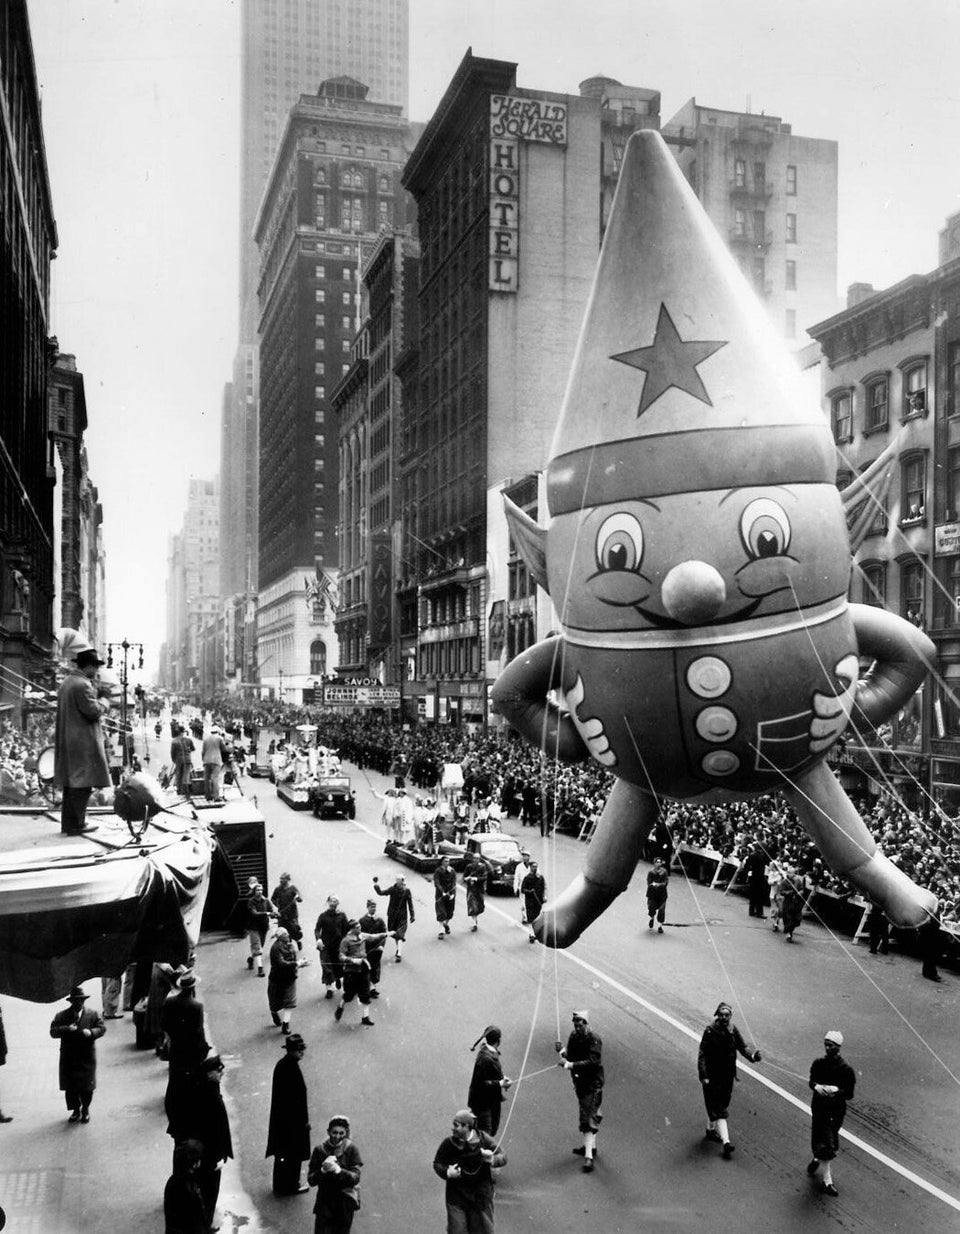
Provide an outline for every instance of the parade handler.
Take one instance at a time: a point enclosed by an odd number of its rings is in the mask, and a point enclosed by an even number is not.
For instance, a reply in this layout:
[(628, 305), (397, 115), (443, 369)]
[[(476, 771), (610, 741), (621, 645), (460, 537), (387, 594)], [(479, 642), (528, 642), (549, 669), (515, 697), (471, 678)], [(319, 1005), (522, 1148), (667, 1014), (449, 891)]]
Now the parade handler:
[(698, 1072), (709, 1122), (704, 1139), (722, 1143), (723, 1159), (730, 1159), (736, 1146), (730, 1141), (727, 1121), (733, 1087), (737, 1074), (737, 1052), (752, 1062), (761, 1062), (761, 1051), (748, 1049), (738, 1028), (732, 1024), (732, 1008), (722, 1001), (715, 1010), (713, 1023), (707, 1026), (701, 1038), (698, 1056)]
[(87, 805), (93, 789), (110, 785), (111, 779), (105, 751), (101, 719), (110, 709), (110, 691), (106, 686), (96, 687), (93, 682), (103, 661), (95, 650), (83, 641), (76, 641), (71, 648), (75, 664), (67, 673), (58, 690), (54, 746), (55, 752), (54, 783), (63, 789), (61, 812), (61, 832), (66, 835), (77, 835), (95, 828), (85, 822)]
[(842, 1033), (837, 1030), (829, 1030), (824, 1037), (825, 1055), (813, 1061), (810, 1069), (809, 1086), (812, 1090), (811, 1107), (812, 1122), (811, 1139), (813, 1157), (807, 1167), (808, 1174), (814, 1176), (822, 1164), (824, 1168), (821, 1183), (823, 1193), (837, 1197), (838, 1191), (832, 1179), (831, 1164), (837, 1153), (839, 1145), (839, 1132), (845, 1117), (847, 1101), (853, 1098), (855, 1087), (855, 1072), (840, 1056), (843, 1039)]
[(453, 1116), (451, 1135), (442, 1141), (437, 1151), (433, 1165), (434, 1172), (446, 1183), (445, 1197), (447, 1216), (447, 1234), (494, 1234), (494, 1204), (495, 1182), (491, 1169), (504, 1167), (508, 1163), (505, 1155), (492, 1136), (476, 1129), (476, 1117), (470, 1109), (462, 1109)]
[(577, 1010), (572, 1013), (573, 1028), (565, 1048), (558, 1045), (561, 1061), (558, 1065), (571, 1072), (574, 1090), (578, 1100), (579, 1116), (579, 1129), (583, 1136), (583, 1144), (572, 1150), (574, 1154), (584, 1157), (583, 1171), (588, 1173), (593, 1170), (599, 1126), (602, 1119), (600, 1108), (602, 1102), (604, 1079), (601, 1038), (589, 1028), (589, 1013), (585, 1010)]

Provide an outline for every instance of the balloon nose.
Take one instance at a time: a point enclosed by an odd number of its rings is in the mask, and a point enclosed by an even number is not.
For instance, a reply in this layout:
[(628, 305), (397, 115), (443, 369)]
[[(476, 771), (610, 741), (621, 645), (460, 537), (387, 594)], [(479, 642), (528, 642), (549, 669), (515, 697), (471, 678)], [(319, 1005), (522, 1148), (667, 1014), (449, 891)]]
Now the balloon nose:
[(683, 624), (692, 626), (703, 624), (713, 618), (726, 599), (725, 585), (722, 576), (714, 567), (705, 562), (693, 560), (680, 563), (671, 569), (664, 580), (661, 591), (663, 605), (670, 616)]

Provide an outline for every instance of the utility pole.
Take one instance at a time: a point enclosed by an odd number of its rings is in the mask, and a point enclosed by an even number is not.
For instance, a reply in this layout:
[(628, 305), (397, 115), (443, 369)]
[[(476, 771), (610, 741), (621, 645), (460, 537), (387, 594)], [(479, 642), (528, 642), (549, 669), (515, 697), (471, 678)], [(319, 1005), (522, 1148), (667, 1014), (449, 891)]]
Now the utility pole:
[(122, 691), (121, 696), (121, 726), (122, 764), (125, 769), (129, 765), (130, 757), (127, 740), (127, 693), (130, 653), (135, 651), (138, 656), (138, 666), (141, 670), (143, 666), (143, 643), (131, 643), (125, 638), (121, 643), (111, 643), (107, 645), (108, 657), (107, 662), (109, 667), (113, 667), (114, 654), (120, 655), (122, 651), (122, 662), (120, 677)]

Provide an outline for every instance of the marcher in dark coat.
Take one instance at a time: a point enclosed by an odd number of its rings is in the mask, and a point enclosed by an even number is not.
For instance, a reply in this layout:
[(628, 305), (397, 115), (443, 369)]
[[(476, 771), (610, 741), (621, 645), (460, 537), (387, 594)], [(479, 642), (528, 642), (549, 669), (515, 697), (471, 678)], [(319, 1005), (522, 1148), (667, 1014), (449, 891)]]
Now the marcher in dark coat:
[(205, 1021), (204, 1004), (196, 996), (196, 976), (191, 970), (179, 976), (178, 987), (168, 995), (160, 1013), (160, 1027), (166, 1038), (170, 1071), (185, 1074), (194, 1070), (204, 1061), (211, 1049), (205, 1035)]
[(333, 997), (333, 986), (340, 990), (342, 983), (342, 971), (339, 956), (340, 943), (346, 931), (348, 920), (347, 915), (340, 909), (337, 897), (329, 896), (327, 900), (327, 906), (319, 915), (315, 924), (315, 937), (321, 961), (321, 978), (326, 989), (325, 998), (329, 999)]
[(394, 959), (398, 964), (402, 958), (402, 947), (405, 940), (408, 924), (415, 922), (415, 912), (411, 893), (405, 882), (404, 876), (398, 874), (393, 885), (385, 891), (379, 887), (377, 876), (374, 876), (374, 888), (377, 894), (386, 896), (388, 900), (386, 921), (388, 931), (395, 939), (396, 950)]
[(55, 754), (54, 783), (63, 789), (61, 812), (61, 830), (63, 834), (76, 835), (94, 828), (85, 823), (86, 808), (93, 788), (108, 786), (111, 782), (100, 719), (110, 710), (109, 691), (94, 685), (97, 670), (104, 662), (91, 647), (78, 642), (79, 651), (75, 651), (76, 666), (67, 673), (58, 691), (54, 744)]
[(280, 875), (279, 883), (270, 897), (277, 911), (277, 924), (285, 928), (297, 946), (298, 950), (302, 950), (302, 941), (303, 933), (299, 918), (298, 904), (302, 902), (302, 898), (297, 887), (293, 884), (291, 876), (287, 871)]
[(272, 1185), (273, 1193), (279, 1197), (307, 1192), (308, 1186), (301, 1183), (301, 1165), (310, 1158), (310, 1126), (306, 1085), (299, 1065), (305, 1053), (305, 1042), (300, 1034), (291, 1034), (284, 1043), (285, 1055), (276, 1063), (273, 1074), (267, 1145), (265, 1156), (274, 1158)]
[(221, 1162), (233, 1157), (232, 1140), (227, 1112), (219, 1089), (224, 1067), (219, 1055), (209, 1055), (193, 1075), (192, 1099), (185, 1105), (185, 1138), (199, 1141), (202, 1146), (202, 1155), (197, 1178), (203, 1200), (208, 1225), (212, 1225), (221, 1183), (220, 1168)]
[(780, 895), (781, 901), (781, 916), (785, 937), (788, 942), (792, 942), (794, 932), (801, 925), (803, 911), (805, 904), (805, 898), (799, 884), (801, 875), (788, 873), (783, 882)]
[(96, 1085), (96, 1058), (95, 1041), (107, 1031), (102, 1018), (97, 1011), (83, 1008), (87, 996), (80, 986), (73, 988), (69, 996), (69, 1008), (56, 1014), (50, 1026), (50, 1036), (60, 1040), (59, 1085), (65, 1096), (66, 1105), (71, 1112), (68, 1121), (86, 1123), (90, 1121), (89, 1109)]
[(583, 1171), (593, 1171), (597, 1139), (602, 1116), (600, 1112), (605, 1077), (602, 1061), (602, 1039), (590, 1029), (588, 1012), (583, 1009), (572, 1012), (573, 1027), (565, 1047), (560, 1049), (561, 1061), (558, 1065), (571, 1072), (575, 1094), (578, 1100), (578, 1126), (583, 1138), (583, 1144), (572, 1149), (575, 1155), (584, 1156)]
[(475, 1116), (471, 1110), (463, 1109), (453, 1116), (452, 1134), (443, 1140), (436, 1151), (433, 1168), (438, 1177), (445, 1180), (445, 1197), (448, 1234), (493, 1234), (495, 1182), (491, 1169), (506, 1166), (507, 1158), (492, 1136), (477, 1129)]
[(201, 1159), (202, 1147), (197, 1141), (187, 1140), (175, 1145), (173, 1153), (173, 1171), (165, 1186), (164, 1199), (165, 1234), (207, 1234), (210, 1228), (197, 1179), (197, 1173)]
[[(545, 879), (539, 871), (538, 864), (535, 860), (530, 860), (528, 873), (523, 878), (520, 885), (520, 893), (524, 901), (524, 918), (530, 928), (541, 913), (546, 894)], [(536, 936), (531, 928), (529, 932), (529, 942), (536, 943)]]
[(366, 903), (367, 912), (359, 920), (360, 929), (365, 941), (366, 956), (369, 966), (370, 998), (375, 999), (380, 997), (378, 987), (381, 977), (381, 966), (384, 942), (380, 936), (385, 936), (387, 930), (386, 923), (377, 911), (377, 902), (369, 898)]
[(500, 1054), (501, 1029), (494, 1025), (489, 1025), (470, 1049), (475, 1050), (480, 1047), (475, 1062), (468, 1092), (467, 1104), (476, 1116), (478, 1129), (495, 1137), (499, 1127), (504, 1093), (510, 1088), (512, 1081), (504, 1075)]
[(737, 1052), (752, 1062), (762, 1061), (759, 1050), (749, 1050), (736, 1026), (732, 1025), (732, 1010), (728, 1004), (721, 1002), (716, 1009), (714, 1022), (705, 1029), (701, 1039), (698, 1057), (698, 1072), (709, 1122), (705, 1135), (706, 1139), (722, 1143), (724, 1159), (730, 1159), (735, 1147), (729, 1138), (727, 1119), (737, 1068)]
[(289, 1033), (291, 1014), (297, 1003), (297, 980), (299, 964), (296, 948), (285, 927), (279, 927), (270, 950), (270, 967), (267, 991), (269, 1007), (274, 1024), (279, 1025), (284, 1034)]
[(766, 874), (767, 858), (759, 845), (755, 845), (745, 861), (744, 868), (748, 890), (748, 916), (765, 919), (764, 909), (769, 902), (769, 885)]
[(255, 878), (249, 881), (249, 892), (245, 906), (245, 915), (246, 929), (250, 952), (247, 958), (247, 969), (252, 970), (255, 962), (258, 976), (264, 977), (262, 953), (271, 918), (276, 918), (277, 914), (272, 902), (266, 896), (263, 889)]
[(485, 894), (487, 885), (488, 871), (486, 864), (481, 858), (475, 856), (468, 860), (463, 872), (463, 880), (466, 891), (466, 912), (472, 921), (471, 932), (476, 932), (478, 928), (478, 918), (485, 910)]
[(844, 1036), (837, 1030), (830, 1030), (825, 1035), (824, 1045), (825, 1055), (812, 1062), (808, 1084), (812, 1091), (811, 1106), (812, 1121), (811, 1128), (812, 1159), (807, 1166), (807, 1174), (814, 1176), (822, 1164), (824, 1168), (821, 1183), (823, 1193), (833, 1196), (839, 1195), (832, 1178), (831, 1163), (837, 1153), (839, 1145), (839, 1132), (845, 1117), (847, 1102), (853, 1098), (856, 1080), (854, 1070), (839, 1056)]
[(647, 876), (646, 888), (647, 910), (649, 919), (648, 928), (653, 929), (655, 918), (658, 923), (658, 933), (663, 933), (663, 925), (665, 918), (665, 911), (668, 895), (668, 872), (663, 862), (657, 858)]
[(889, 922), (883, 910), (877, 905), (872, 904), (867, 919), (867, 927), (870, 954), (878, 954), (887, 955), (889, 951)]
[(308, 1169), (308, 1184), (319, 1188), (314, 1208), (315, 1219), (314, 1234), (346, 1234), (351, 1228), (355, 1212), (360, 1207), (359, 1184), (363, 1163), (359, 1151), (350, 1139), (350, 1124), (345, 1116), (332, 1117), (328, 1125), (327, 1138), (312, 1151)]
[(457, 884), (456, 873), (452, 867), (448, 856), (444, 856), (434, 873), (433, 880), (435, 891), (435, 912), (439, 927), (438, 938), (442, 940), (450, 931), (449, 923), (454, 914), (456, 902), (456, 890)]
[[(2, 1016), (2, 1012), (0, 1012), (0, 1066), (5, 1065), (7, 1053), (7, 1046)], [(12, 1116), (6, 1115), (0, 1108), (0, 1124), (4, 1124), (13, 1121)]]

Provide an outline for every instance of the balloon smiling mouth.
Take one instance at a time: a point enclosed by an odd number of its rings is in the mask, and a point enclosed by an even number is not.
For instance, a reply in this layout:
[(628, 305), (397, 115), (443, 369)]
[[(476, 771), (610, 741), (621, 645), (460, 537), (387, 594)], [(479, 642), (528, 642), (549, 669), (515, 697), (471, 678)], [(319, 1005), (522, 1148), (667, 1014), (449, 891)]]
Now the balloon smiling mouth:
[(713, 626), (718, 625), (732, 624), (752, 616), (765, 597), (760, 595), (739, 609), (723, 617), (715, 617), (701, 623), (695, 622), (683, 622), (667, 615), (648, 609), (637, 603), (621, 604), (610, 601), (602, 601), (612, 607), (623, 608), (631, 608), (645, 621), (655, 628), (669, 630), (678, 630), (690, 628), (700, 624)]

